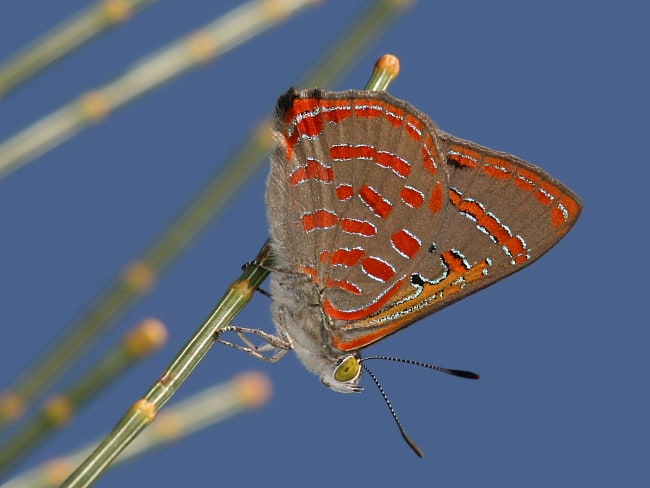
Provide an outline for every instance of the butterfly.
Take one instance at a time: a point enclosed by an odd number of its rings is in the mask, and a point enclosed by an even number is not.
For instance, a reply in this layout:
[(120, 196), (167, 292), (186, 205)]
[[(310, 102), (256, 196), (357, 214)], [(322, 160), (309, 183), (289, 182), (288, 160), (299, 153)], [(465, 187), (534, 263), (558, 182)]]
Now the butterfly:
[[(351, 90), (337, 92), (315, 89), (301, 91), (291, 88), (277, 103), (274, 127), (276, 149), (272, 156), (266, 196), (273, 264), (270, 286), (276, 335), (252, 329), (233, 328), (246, 344), (239, 349), (275, 361), (290, 349), (329, 388), (344, 393), (361, 391), (362, 349), (381, 340), (423, 318), (527, 266), (553, 247), (575, 223), (583, 207), (580, 198), (570, 189), (538, 167), (518, 158), (442, 132), (430, 118), (408, 103), (383, 92)], [(257, 348), (244, 335), (251, 332), (265, 339), (266, 345)], [(462, 376), (463, 371), (445, 370)]]

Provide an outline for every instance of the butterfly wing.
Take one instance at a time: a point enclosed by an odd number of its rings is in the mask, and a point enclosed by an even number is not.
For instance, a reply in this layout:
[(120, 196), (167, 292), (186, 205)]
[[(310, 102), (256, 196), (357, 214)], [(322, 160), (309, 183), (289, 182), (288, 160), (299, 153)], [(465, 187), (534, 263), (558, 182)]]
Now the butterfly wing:
[(267, 197), (272, 236), (277, 243), (275, 251), (282, 269), (310, 274), (322, 291), (323, 304), (335, 320), (349, 321), (369, 314), (390, 298), (389, 291), (409, 275), (414, 265), (411, 258), (419, 252), (424, 243), (401, 224), (404, 218), (422, 221), (425, 226), (435, 228), (443, 223), (446, 201), (443, 197), (445, 177), (435, 166), (440, 158), (436, 152), (437, 142), (421, 121), (409, 113), (405, 104), (384, 93), (357, 91), (335, 92), (309, 90), (301, 92), (291, 91), (280, 99), (276, 121), (276, 133), (281, 145), (273, 159)]
[(276, 126), (280, 147), (273, 160), (267, 198), (277, 262), (284, 271), (307, 274), (320, 289), (320, 305), (330, 321), (333, 346), (346, 351), (366, 346), (463, 297), (493, 283), (533, 261), (555, 244), (574, 223), (580, 211), (580, 201), (570, 190), (538, 168), (519, 159), (442, 133), (428, 117), (407, 103), (385, 93), (359, 91), (333, 92), (311, 90), (289, 92), (279, 100)]

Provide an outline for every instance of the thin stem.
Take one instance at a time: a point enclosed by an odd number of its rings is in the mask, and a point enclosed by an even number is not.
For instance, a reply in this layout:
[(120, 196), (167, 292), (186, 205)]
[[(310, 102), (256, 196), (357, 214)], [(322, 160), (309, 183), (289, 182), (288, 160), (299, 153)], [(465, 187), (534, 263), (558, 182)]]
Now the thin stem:
[(120, 344), (104, 356), (68, 389), (50, 398), (43, 407), (42, 411), (4, 442), (0, 451), (0, 478), (4, 475), (11, 467), (57, 430), (65, 426), (86, 403), (132, 366), (160, 348), (166, 342), (167, 334), (165, 326), (157, 319), (147, 319), (141, 322), (128, 333)]
[(213, 311), (178, 354), (171, 364), (142, 399), (136, 402), (112, 431), (66, 481), (62, 486), (71, 487), (88, 486), (97, 479), (119, 453), (148, 425), (153, 421), (158, 411), (171, 397), (188, 377), (214, 343), (219, 330), (226, 326), (249, 301), (256, 289), (268, 275), (268, 271), (263, 267), (270, 265), (268, 240), (258, 254), (256, 261), (259, 265), (249, 265), (243, 272), (239, 279), (233, 282)]
[(122, 76), (111, 82), (87, 93), (38, 121), (12, 137), (0, 145), (0, 178), (67, 140), (82, 130), (104, 119), (108, 114), (133, 100), (192, 68), (205, 64), (263, 31), (277, 24), (288, 16), (313, 3), (313, 0), (251, 0), (184, 38), (146, 57), (137, 63)]
[(5, 97), (7, 93), (48, 66), (108, 29), (126, 21), (137, 11), (157, 1), (158, 0), (103, 0), (81, 11), (31, 43), (0, 66), (0, 98)]
[[(270, 380), (264, 373), (252, 371), (240, 374), (229, 381), (208, 388), (164, 410), (158, 417), (153, 425), (142, 433), (122, 454), (116, 462), (122, 462), (188, 436), (193, 433), (236, 415), (265, 405), (271, 397), (272, 387)], [(87, 457), (102, 438), (91, 441), (75, 451), (60, 455), (8, 481), (2, 488), (49, 488), (58, 487), (72, 471), (78, 465)]]

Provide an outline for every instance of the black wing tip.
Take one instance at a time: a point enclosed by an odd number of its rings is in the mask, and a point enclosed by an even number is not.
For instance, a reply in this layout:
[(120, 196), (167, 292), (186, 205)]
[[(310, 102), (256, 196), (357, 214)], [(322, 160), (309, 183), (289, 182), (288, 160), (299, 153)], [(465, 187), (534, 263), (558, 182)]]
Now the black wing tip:
[(286, 113), (293, 105), (295, 100), (301, 98), (312, 98), (321, 99), (326, 97), (327, 91), (320, 88), (315, 88), (304, 90), (300, 90), (293, 86), (278, 98), (276, 111), (280, 114)]
[(280, 96), (277, 102), (276, 107), (276, 115), (280, 116), (286, 113), (290, 109), (298, 95), (298, 91), (296, 87), (292, 87)]

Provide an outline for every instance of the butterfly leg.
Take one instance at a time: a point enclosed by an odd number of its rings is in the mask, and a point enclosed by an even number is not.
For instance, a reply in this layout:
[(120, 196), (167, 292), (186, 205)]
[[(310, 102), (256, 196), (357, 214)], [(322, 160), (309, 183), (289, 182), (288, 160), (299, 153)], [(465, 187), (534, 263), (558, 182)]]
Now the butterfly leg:
[[(291, 349), (289, 342), (280, 337), (268, 333), (261, 330), (241, 327), (231, 325), (223, 329), (221, 333), (225, 332), (235, 332), (243, 344), (238, 344), (222, 339), (220, 334), (217, 340), (221, 343), (247, 353), (259, 359), (271, 362), (276, 362), (285, 355), (287, 351)], [(255, 345), (245, 334), (254, 335), (262, 339), (267, 343), (260, 345)]]

